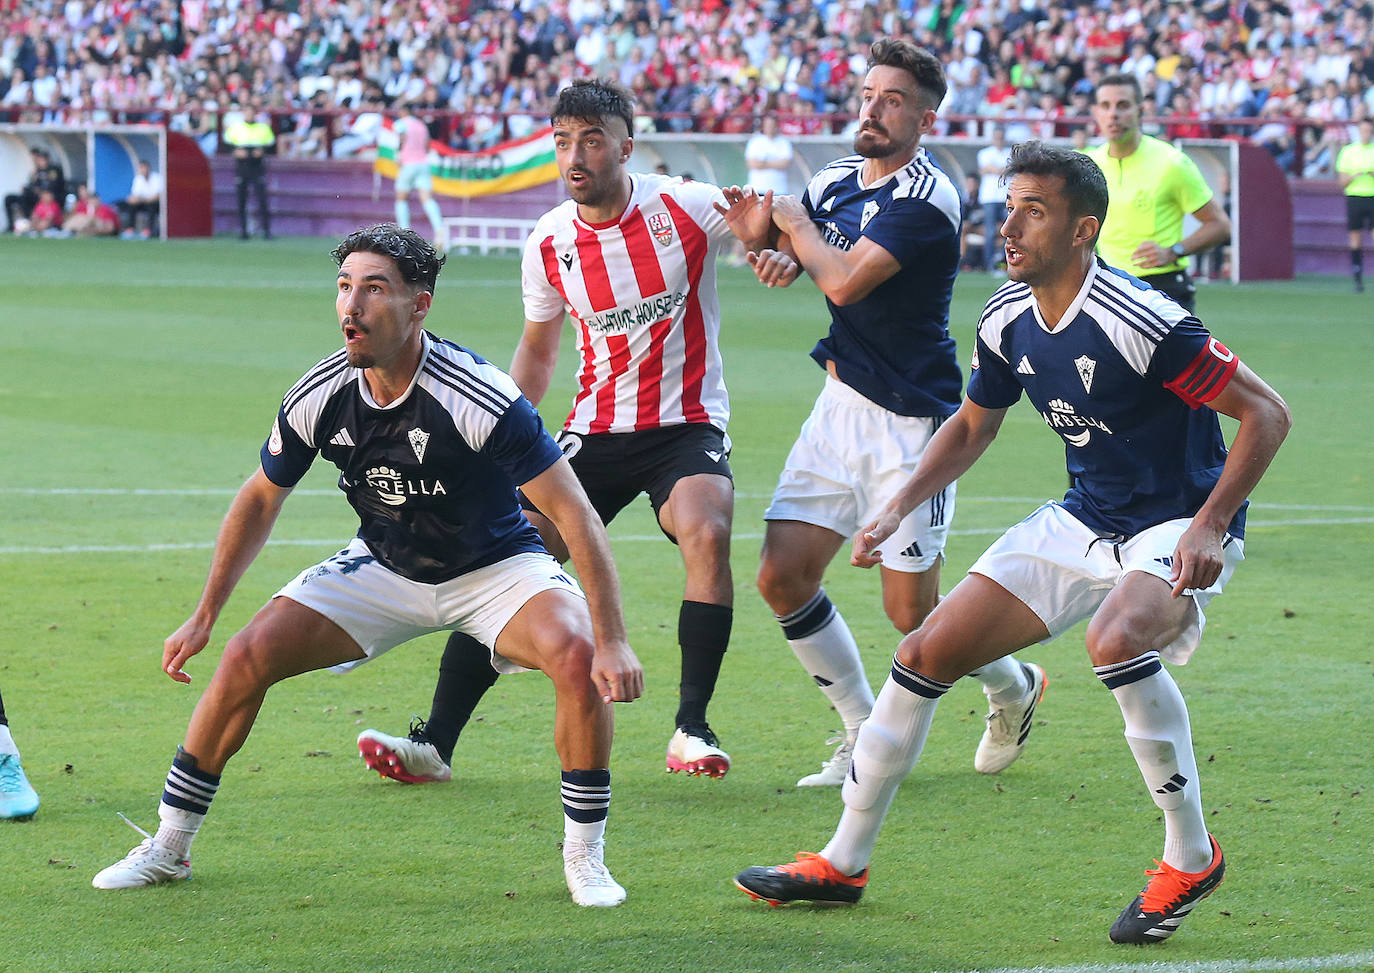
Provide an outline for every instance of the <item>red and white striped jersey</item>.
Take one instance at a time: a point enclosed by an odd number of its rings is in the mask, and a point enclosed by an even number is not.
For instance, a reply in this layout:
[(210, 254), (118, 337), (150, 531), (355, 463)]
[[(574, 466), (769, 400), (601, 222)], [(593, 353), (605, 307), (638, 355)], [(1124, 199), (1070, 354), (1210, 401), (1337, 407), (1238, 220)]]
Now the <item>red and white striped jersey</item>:
[(656, 175), (634, 174), (629, 204), (618, 221), (597, 226), (578, 219), (575, 201), (568, 200), (542, 217), (526, 243), (521, 267), (525, 317), (533, 321), (549, 321), (565, 309), (572, 315), (579, 342), (578, 389), (564, 428), (577, 433), (629, 432), (688, 422), (707, 422), (725, 431), (730, 410), (718, 346), (720, 314), (715, 265), (718, 249), (733, 235), (711, 203), (724, 200), (716, 186)]

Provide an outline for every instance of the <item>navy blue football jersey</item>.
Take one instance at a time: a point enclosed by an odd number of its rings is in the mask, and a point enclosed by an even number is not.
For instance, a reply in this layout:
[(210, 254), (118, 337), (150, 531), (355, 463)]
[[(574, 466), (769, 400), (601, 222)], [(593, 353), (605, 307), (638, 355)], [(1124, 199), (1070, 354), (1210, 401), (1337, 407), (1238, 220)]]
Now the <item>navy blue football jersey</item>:
[(821, 366), (833, 361), (838, 379), (875, 403), (901, 416), (946, 417), (958, 408), (962, 380), (954, 342), (948, 331), (949, 308), (959, 260), (960, 197), (954, 185), (921, 148), (908, 165), (867, 187), (861, 183), (863, 157), (851, 156), (833, 162), (812, 177), (802, 200), (826, 242), (847, 251), (864, 236), (887, 250), (900, 263), (900, 270), (859, 301), (841, 307), (827, 300), (832, 319), (829, 332), (810, 353)]
[(522, 552), (544, 551), (537, 533), (522, 514), (515, 489), (551, 467), (562, 456), (533, 407), (507, 374), (468, 350), (424, 332), (422, 359), (410, 389), (396, 401), (382, 408), (372, 399), (362, 370), (348, 365), (343, 350), (321, 361), (287, 393), (260, 457), (265, 474), (278, 486), (293, 487), (320, 454), (340, 469), (339, 485), (360, 518), (358, 534), (381, 563), (402, 576), (422, 583), (439, 583)]
[[(1212, 337), (1197, 319), (1161, 293), (1098, 259), (1057, 328), (1048, 330), (1027, 284), (1007, 282), (992, 297), (981, 316), (967, 395), (974, 404), (991, 409), (1009, 408), (1024, 392), (1046, 423), (1064, 439), (1068, 472), (1074, 478), (1063, 505), (1092, 529), (1104, 535), (1133, 536), (1147, 527), (1195, 514), (1214, 488), (1228, 455), (1215, 411), (1201, 407), (1221, 391), (1239, 366), (1235, 356)], [(1235, 537), (1244, 537), (1245, 504), (1228, 527)]]

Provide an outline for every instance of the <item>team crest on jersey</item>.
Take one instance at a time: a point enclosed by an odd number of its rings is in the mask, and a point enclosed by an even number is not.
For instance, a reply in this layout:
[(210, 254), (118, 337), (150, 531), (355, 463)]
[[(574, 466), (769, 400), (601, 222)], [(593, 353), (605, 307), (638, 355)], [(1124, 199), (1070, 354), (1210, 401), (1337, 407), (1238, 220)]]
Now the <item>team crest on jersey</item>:
[(408, 434), (408, 438), (418, 462), (423, 462), (426, 448), (430, 438), (430, 434), (417, 427), (411, 430)]
[(656, 240), (661, 246), (667, 247), (673, 242), (673, 227), (671, 219), (667, 213), (653, 213), (648, 216), (648, 225)]
[(1081, 381), (1086, 392), (1090, 393), (1095, 369), (1095, 361), (1085, 355), (1075, 359), (1074, 363)]
[(268, 443), (268, 450), (271, 455), (281, 455), (284, 446), (278, 420), (274, 419)]
[(864, 204), (861, 215), (860, 226), (861, 231), (865, 228), (867, 224), (879, 211), (880, 207), (878, 203), (870, 200)]

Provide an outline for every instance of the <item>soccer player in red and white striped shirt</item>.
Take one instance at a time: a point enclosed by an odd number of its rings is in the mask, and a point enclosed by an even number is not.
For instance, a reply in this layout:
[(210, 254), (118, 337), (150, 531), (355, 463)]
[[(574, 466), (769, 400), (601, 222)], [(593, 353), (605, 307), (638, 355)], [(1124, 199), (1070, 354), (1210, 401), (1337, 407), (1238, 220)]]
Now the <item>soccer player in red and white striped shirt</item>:
[[(604, 523), (644, 492), (648, 494), (663, 533), (680, 548), (687, 579), (677, 627), (682, 656), (680, 702), (666, 756), (667, 769), (722, 778), (731, 766), (705, 716), (731, 634), (733, 593), (728, 551), (734, 498), (726, 430), (729, 408), (717, 339), (721, 320), (714, 263), (722, 246), (736, 236), (753, 250), (761, 248), (769, 235), (771, 194), (748, 206), (726, 208), (719, 188), (660, 175), (631, 174), (626, 166), (633, 150), (633, 102), (628, 92), (612, 82), (586, 79), (563, 90), (551, 116), (559, 170), (570, 198), (540, 219), (526, 244), (521, 270), (526, 323), (510, 372), (529, 400), (539, 404), (553, 376), (565, 318), (571, 316), (579, 348), (576, 396), (558, 440)], [(457, 633), (446, 646), (430, 716), (404, 739), (366, 730), (359, 742), (365, 753), (385, 749), (385, 755), (368, 763), (384, 775), (411, 782), (448, 779), (453, 746), (480, 698), (495, 680), (488, 649)], [(537, 510), (526, 509), (553, 554), (562, 557), (562, 542)]]

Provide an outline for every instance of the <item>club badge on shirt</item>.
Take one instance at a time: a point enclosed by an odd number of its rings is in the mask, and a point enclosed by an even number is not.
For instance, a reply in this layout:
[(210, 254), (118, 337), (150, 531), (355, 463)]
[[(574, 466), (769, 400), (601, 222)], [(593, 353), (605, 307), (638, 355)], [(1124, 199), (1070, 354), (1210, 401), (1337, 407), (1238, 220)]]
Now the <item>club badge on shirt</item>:
[(656, 240), (662, 246), (667, 247), (673, 242), (673, 227), (671, 219), (667, 213), (655, 213), (648, 216), (648, 225)]

